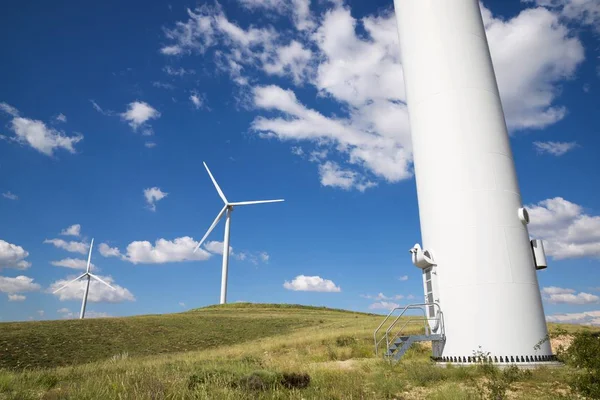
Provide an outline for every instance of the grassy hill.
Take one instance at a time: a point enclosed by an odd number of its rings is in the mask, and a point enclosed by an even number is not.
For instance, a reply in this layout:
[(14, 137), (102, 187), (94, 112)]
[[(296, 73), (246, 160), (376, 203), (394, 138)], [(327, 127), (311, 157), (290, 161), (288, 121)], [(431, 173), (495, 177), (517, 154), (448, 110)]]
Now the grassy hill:
[[(382, 320), (382, 316), (322, 308), (291, 305), (230, 304), (225, 306), (214, 306), (177, 314), (101, 319), (8, 323), (0, 323), (0, 399), (332, 399), (447, 399), (480, 398), (481, 384), (489, 379), (477, 367), (440, 369), (427, 361), (431, 350), (417, 345), (399, 364), (392, 365), (373, 355), (372, 331)], [(570, 394), (565, 379), (574, 372), (568, 368), (536, 371), (520, 375), (512, 388), (513, 398), (552, 399)]]

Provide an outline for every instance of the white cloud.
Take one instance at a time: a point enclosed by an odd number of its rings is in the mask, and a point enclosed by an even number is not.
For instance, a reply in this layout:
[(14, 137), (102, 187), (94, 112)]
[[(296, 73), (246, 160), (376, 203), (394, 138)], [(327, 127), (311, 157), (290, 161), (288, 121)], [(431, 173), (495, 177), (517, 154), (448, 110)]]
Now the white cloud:
[(196, 253), (192, 252), (199, 242), (190, 237), (181, 237), (170, 241), (163, 238), (156, 240), (154, 247), (149, 241), (135, 241), (130, 243), (127, 247), (126, 254), (122, 254), (117, 248), (106, 247), (104, 253), (101, 249), (101, 254), (106, 257), (117, 256), (123, 260), (136, 264), (159, 264), (175, 262), (194, 261), (203, 261), (209, 259), (212, 254), (200, 248)]
[(268, 262), (270, 258), (270, 255), (266, 252), (260, 252), (259, 255), (260, 260), (265, 263), (269, 263)]
[(21, 275), (14, 278), (8, 277), (0, 276), (0, 292), (11, 294), (26, 292), (37, 291), (41, 288), (39, 284), (33, 282), (33, 278)]
[(9, 294), (8, 297), (8, 301), (11, 302), (21, 302), (25, 300), (26, 300), (26, 296), (17, 294)]
[(43, 317), (45, 313), (45, 312), (44, 310), (38, 310), (37, 313), (40, 317)]
[(546, 320), (549, 322), (560, 323), (566, 323), (588, 325), (600, 326), (600, 310), (595, 311), (590, 311), (578, 313), (574, 313), (556, 314), (547, 316)]
[[(111, 276), (98, 276), (116, 289), (114, 290), (99, 282), (94, 279), (90, 279), (90, 287), (88, 297), (88, 302), (102, 302), (117, 303), (125, 301), (135, 301), (135, 298), (129, 290), (116, 284)], [(61, 301), (72, 300), (81, 300), (84, 293), (86, 281), (82, 280), (73, 283), (54, 295)], [(53, 292), (77, 276), (69, 276), (68, 278), (55, 281), (50, 286), (48, 291)]]
[(544, 287), (542, 290), (542, 294), (547, 295), (555, 295), (568, 294), (575, 293), (576, 291), (572, 289), (556, 287), (552, 286), (550, 287)]
[[(106, 318), (111, 316), (108, 313), (104, 312), (98, 312), (91, 310), (86, 310), (85, 317), (86, 319), (95, 318)], [(61, 316), (64, 319), (72, 319), (79, 318), (79, 314), (70, 311), (70, 310), (66, 308), (62, 308), (57, 311)]]
[(291, 17), (294, 23), (294, 26), (300, 31), (310, 30), (315, 26), (313, 18), (310, 12), (310, 0), (238, 0), (240, 4), (251, 10), (256, 10), (263, 12), (266, 10), (275, 12), (283, 15), (287, 15)]
[(192, 103), (196, 109), (201, 109), (204, 104), (204, 97), (201, 95), (195, 92), (193, 92), (190, 96), (189, 98)]
[(46, 239), (43, 243), (49, 244), (53, 244), (55, 247), (63, 249), (69, 252), (71, 252), (83, 254), (87, 254), (89, 249), (89, 244), (83, 242), (79, 242), (73, 241), (68, 242), (62, 239)]
[(563, 17), (581, 23), (579, 24), (588, 25), (596, 30), (600, 33), (600, 3), (596, 0), (526, 0), (523, 2), (534, 2), (538, 5), (548, 7), (548, 8), (558, 10)]
[(263, 64), (263, 69), (267, 74), (279, 76), (290, 76), (293, 81), (296, 85), (300, 85), (307, 80), (311, 73), (311, 69), (309, 64), (313, 56), (312, 52), (304, 47), (300, 42), (293, 40), (287, 45), (279, 47), (276, 50), (272, 60), (268, 61)]
[(509, 20), (494, 18), (489, 10), (484, 9), (483, 14), (487, 35), (508, 125), (510, 129), (541, 128), (552, 124), (566, 116), (566, 108), (553, 104), (560, 92), (560, 82), (572, 77), (576, 69), (584, 59), (584, 50), (580, 41), (572, 35), (568, 27), (560, 22), (558, 15), (542, 8), (523, 10), (520, 14)]
[(400, 305), (396, 303), (385, 301), (381, 301), (371, 304), (369, 307), (369, 309), (377, 310), (381, 309), (382, 310), (386, 310), (390, 311), (395, 308), (399, 307)]
[(166, 83), (158, 81), (151, 82), (153, 87), (171, 90), (175, 89), (175, 86), (169, 83)]
[(19, 116), (19, 112), (13, 107), (5, 103), (0, 103), (0, 109), (13, 117), (9, 126), (11, 130), (15, 133), (15, 137), (9, 139), (23, 145), (27, 145), (44, 154), (52, 157), (56, 149), (63, 149), (71, 153), (75, 153), (74, 145), (83, 139), (83, 136), (79, 134), (74, 136), (66, 136), (63, 132), (47, 126), (43, 121), (29, 119)]
[(13, 268), (21, 270), (28, 269), (32, 264), (24, 259), (29, 256), (29, 253), (20, 246), (12, 244), (0, 239), (0, 268)]
[[(250, 252), (246, 251), (238, 252), (234, 252), (232, 247), (230, 245), (229, 250), (230, 256), (238, 260), (243, 261), (248, 261), (256, 265), (261, 262), (267, 264), (270, 258), (268, 253), (263, 251), (261, 252)], [(204, 243), (204, 247), (208, 252), (219, 255), (223, 254), (224, 247), (224, 243), (220, 241), (208, 241)]]
[(0, 111), (2, 111), (14, 117), (18, 117), (20, 114), (18, 110), (14, 107), (4, 102), (0, 102)]
[(571, 150), (575, 149), (579, 145), (575, 142), (553, 142), (551, 141), (547, 142), (543, 142), (537, 141), (533, 143), (533, 144), (536, 151), (541, 154), (545, 153), (557, 156), (563, 155)]
[(535, 205), (527, 206), (530, 217), (529, 232), (536, 238), (544, 240), (544, 246), (547, 254), (557, 259), (588, 257), (600, 258), (600, 216), (591, 216), (585, 213), (580, 205), (568, 201), (560, 197), (544, 200)]
[(178, 302), (179, 306), (184, 307), (186, 306), (184, 302), (179, 302), (179, 304)]
[(145, 142), (144, 146), (148, 148), (152, 148), (156, 147), (157, 144), (154, 142)]
[(341, 169), (337, 163), (331, 161), (327, 161), (319, 166), (320, 181), (322, 186), (336, 187), (348, 190), (354, 188), (362, 192), (371, 187), (376, 186), (375, 182), (367, 181), (357, 173), (353, 171)]
[[(316, 18), (311, 15), (309, 0), (286, 1), (280, 0), (237, 0), (249, 10), (292, 16), (298, 31), (285, 35), (277, 34), (272, 25), (242, 27), (226, 18), (221, 7), (202, 6), (193, 11), (188, 10), (189, 20), (176, 23), (174, 28), (166, 31), (167, 44), (161, 51), (167, 54), (184, 54), (199, 53), (206, 57), (207, 49), (215, 47), (214, 56), (218, 68), (228, 73), (233, 81), (252, 90), (250, 101), (262, 114), (252, 122), (251, 129), (261, 137), (293, 142), (296, 147), (300, 141), (315, 145), (330, 144), (331, 152), (319, 163), (334, 162), (340, 171), (353, 172), (362, 179), (362, 184), (349, 185), (350, 175), (342, 175), (341, 184), (335, 187), (360, 189), (375, 177), (388, 182), (397, 182), (412, 177), (412, 151), (395, 17), (391, 11), (358, 19), (352, 17), (350, 8), (341, 1), (330, 2), (334, 7)], [(483, 15), (508, 126), (513, 131), (532, 128), (542, 128), (558, 121), (567, 114), (566, 108), (557, 103), (562, 83), (571, 78), (584, 58), (583, 45), (557, 14), (543, 8), (527, 9), (510, 19), (497, 17), (484, 7)], [(307, 85), (339, 107), (338, 115), (305, 106), (292, 91), (265, 83), (260, 73), (285, 77), (295, 86)]]
[[(86, 270), (87, 264), (87, 260), (81, 259), (66, 258), (66, 259), (51, 262), (51, 265), (56, 266), (74, 269), (81, 270)], [(96, 271), (96, 266), (92, 263), (90, 263), (90, 271)]]
[[(221, 255), (223, 255), (224, 251), (224, 243), (219, 241), (208, 241), (204, 244), (204, 248), (211, 253)], [(230, 255), (234, 249), (230, 245), (229, 250)]]
[(81, 233), (81, 225), (79, 224), (75, 224), (63, 229), (60, 233), (60, 235), (67, 236), (72, 236), (79, 237)]
[(182, 76), (191, 74), (195, 74), (195, 70), (187, 70), (181, 67), (179, 68), (174, 68), (170, 66), (163, 67), (163, 71), (172, 76)]
[(67, 121), (67, 117), (63, 114), (61, 113), (55, 117), (55, 119), (56, 121), (66, 123)]
[(402, 295), (394, 295), (389, 297), (384, 294), (381, 292), (376, 295), (362, 295), (360, 296), (367, 299), (378, 300), (400, 300), (404, 298), (404, 296)]
[(556, 287), (545, 287), (541, 290), (545, 301), (555, 304), (579, 304), (577, 305), (598, 303), (600, 301), (600, 297), (598, 296), (583, 292), (579, 293), (572, 289)]
[(161, 188), (155, 187), (144, 189), (144, 195), (147, 203), (150, 210), (156, 211), (156, 203), (166, 197), (167, 197), (168, 193), (162, 192)]
[(102, 256), (107, 257), (121, 257), (121, 254), (118, 248), (111, 248), (108, 244), (104, 243), (101, 243), (98, 248), (98, 249)]
[(289, 290), (296, 291), (330, 292), (341, 292), (341, 288), (335, 285), (333, 281), (322, 278), (318, 276), (308, 276), (300, 275), (291, 281), (285, 281), (283, 285), (284, 288)]
[(10, 200), (18, 200), (19, 197), (18, 196), (14, 194), (9, 191), (8, 192), (2, 193), (2, 196)]
[(407, 281), (409, 279), (408, 275), (405, 275), (398, 278), (401, 281)]
[(152, 119), (156, 119), (160, 117), (161, 113), (151, 106), (145, 102), (135, 101), (136, 102), (129, 103), (127, 111), (121, 114), (120, 113), (121, 118), (128, 122), (133, 130), (137, 130), (141, 126), (145, 125), (146, 122)]

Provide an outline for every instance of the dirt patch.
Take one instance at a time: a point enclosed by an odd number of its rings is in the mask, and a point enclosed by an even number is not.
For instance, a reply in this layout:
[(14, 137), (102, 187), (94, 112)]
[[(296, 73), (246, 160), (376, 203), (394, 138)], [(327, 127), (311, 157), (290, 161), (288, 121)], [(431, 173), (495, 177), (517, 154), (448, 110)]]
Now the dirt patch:
[(566, 350), (570, 346), (574, 339), (572, 335), (563, 335), (550, 339), (552, 350), (555, 355), (556, 353), (561, 346), (563, 350)]
[(319, 368), (335, 369), (344, 370), (351, 370), (356, 368), (357, 364), (356, 360), (350, 359), (342, 361), (331, 361), (327, 362), (315, 363), (314, 365)]

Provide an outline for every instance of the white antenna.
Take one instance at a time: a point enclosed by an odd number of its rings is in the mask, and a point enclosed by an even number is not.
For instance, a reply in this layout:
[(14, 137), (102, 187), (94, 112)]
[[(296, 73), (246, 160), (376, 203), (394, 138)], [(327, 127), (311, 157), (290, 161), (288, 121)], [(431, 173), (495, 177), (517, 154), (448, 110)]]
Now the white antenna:
[(112, 289), (117, 290), (106, 282), (90, 272), (91, 261), (91, 257), (94, 239), (92, 239), (91, 242), (88, 257), (86, 271), (85, 273), (72, 280), (53, 292), (54, 294), (62, 290), (71, 284), (83, 278), (87, 278), (85, 290), (82, 302), (82, 305), (80, 315), (80, 319), (84, 318), (86, 307), (91, 278), (95, 279), (100, 282)]
[(204, 161), (203, 163), (219, 195), (224, 202), (224, 206), (219, 213), (216, 218), (194, 250), (194, 254), (200, 247), (219, 222), (225, 213), (227, 214), (225, 226), (223, 250), (222, 277), (221, 287), (220, 304), (225, 304), (227, 296), (228, 263), (229, 257), (230, 226), (231, 214), (235, 206), (240, 206), (271, 203), (279, 202), (283, 202), (283, 199), (254, 201), (236, 202), (229, 202), (213, 176), (206, 163)]

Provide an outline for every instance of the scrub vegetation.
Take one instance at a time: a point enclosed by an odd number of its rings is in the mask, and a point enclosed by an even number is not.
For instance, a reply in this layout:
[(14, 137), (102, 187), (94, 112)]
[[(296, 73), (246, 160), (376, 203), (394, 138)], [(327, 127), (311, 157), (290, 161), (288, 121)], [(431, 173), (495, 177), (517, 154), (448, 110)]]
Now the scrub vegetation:
[(527, 371), (510, 368), (501, 370), (486, 364), (462, 367), (441, 368), (430, 362), (430, 347), (416, 344), (398, 364), (392, 364), (374, 355), (372, 331), (382, 320), (382, 316), (321, 308), (290, 305), (231, 304), (204, 308), (176, 314), (120, 318), (12, 323), (0, 323), (0, 399), (399, 399), (558, 399), (595, 398), (598, 382), (598, 336), (592, 328), (551, 325), (551, 340), (562, 345), (560, 353), (567, 364), (564, 368), (545, 368)]

